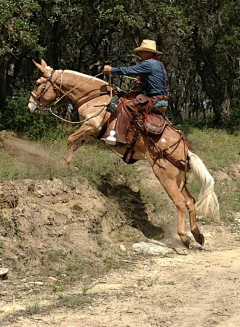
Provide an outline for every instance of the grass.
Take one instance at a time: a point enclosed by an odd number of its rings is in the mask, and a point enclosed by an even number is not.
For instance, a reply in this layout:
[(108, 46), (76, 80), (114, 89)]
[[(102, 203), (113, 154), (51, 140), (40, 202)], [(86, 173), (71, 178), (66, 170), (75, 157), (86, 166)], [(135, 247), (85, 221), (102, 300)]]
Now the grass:
[[(73, 166), (65, 166), (59, 163), (63, 157), (66, 149), (67, 138), (53, 141), (46, 141), (36, 144), (36, 148), (29, 154), (27, 150), (25, 154), (23, 149), (22, 157), (7, 154), (4, 148), (0, 149), (0, 179), (29, 178), (42, 178), (65, 177), (73, 176), (80, 178), (85, 177), (94, 184), (100, 184), (104, 177), (111, 175), (125, 181), (131, 181), (135, 180), (136, 174), (131, 165), (126, 165), (121, 158), (98, 141), (82, 146), (79, 150), (74, 153)], [(213, 129), (205, 129), (189, 128), (187, 135), (193, 152), (197, 153), (203, 161), (207, 163), (208, 168), (216, 170), (222, 167), (226, 167), (240, 159), (239, 153), (240, 151), (240, 133), (230, 134), (223, 130)], [(45, 154), (44, 159), (39, 161), (36, 155), (40, 157)]]
[(76, 157), (74, 161), (75, 166), (78, 168), (77, 175), (83, 176), (88, 179), (91, 183), (95, 185), (99, 185), (105, 180), (110, 180), (111, 178), (115, 180), (119, 178), (123, 181), (128, 181), (134, 179), (134, 171), (130, 165), (126, 165), (119, 156), (114, 153), (109, 149), (105, 147), (102, 143), (98, 142), (94, 142), (94, 143), (86, 145), (82, 147), (80, 156), (76, 152)]
[(65, 296), (59, 296), (59, 302), (60, 304), (69, 308), (74, 309), (78, 308), (78, 309), (82, 308), (86, 305), (91, 303), (92, 301), (91, 296), (88, 295), (84, 293), (80, 294)]
[(28, 305), (27, 310), (30, 314), (31, 315), (38, 314), (40, 311), (40, 302), (39, 300), (35, 300), (33, 304), (32, 302), (32, 304)]
[[(65, 253), (61, 250), (50, 251), (50, 252), (44, 255), (44, 259), (42, 261), (41, 272), (41, 276), (47, 278), (50, 276), (54, 276), (57, 281), (49, 286), (56, 292), (61, 292), (69, 287), (68, 286), (77, 281), (77, 282), (81, 281), (85, 285), (89, 285), (97, 278), (107, 273), (110, 269), (115, 268), (121, 267), (124, 263), (122, 253), (118, 253), (118, 250), (113, 248), (110, 251), (107, 247), (103, 252), (101, 258), (93, 258), (83, 257), (83, 253), (76, 251), (76, 254), (70, 253)], [(106, 241), (104, 245), (106, 246)]]
[(215, 187), (219, 202), (221, 213), (221, 219), (224, 221), (232, 222), (234, 221), (234, 217), (236, 212), (240, 212), (240, 177), (235, 180), (220, 182), (216, 183), (216, 187)]
[(9, 230), (12, 229), (12, 222), (1, 213), (0, 214), (0, 226), (2, 226), (5, 230)]
[(44, 178), (51, 179), (55, 177), (72, 177), (80, 179), (87, 178), (92, 185), (98, 185), (107, 176), (118, 176), (122, 179), (126, 180), (132, 178), (134, 173), (131, 166), (127, 165), (113, 152), (98, 141), (82, 146), (79, 150), (74, 153), (73, 163), (70, 166), (62, 163), (62, 159), (65, 153), (67, 139), (60, 139), (53, 142), (47, 141), (39, 143), (30, 143), (29, 148), (25, 148), (25, 144), (21, 149), (21, 153), (16, 154), (5, 151), (4, 148), (0, 148), (0, 179), (15, 179), (19, 178), (44, 179)]
[(225, 167), (231, 165), (231, 164), (240, 160), (240, 133), (230, 134), (223, 130), (213, 129), (201, 129), (193, 128), (189, 130), (188, 138), (193, 152), (199, 155), (202, 160), (207, 163), (208, 168), (215, 170), (219, 170), (219, 168)]

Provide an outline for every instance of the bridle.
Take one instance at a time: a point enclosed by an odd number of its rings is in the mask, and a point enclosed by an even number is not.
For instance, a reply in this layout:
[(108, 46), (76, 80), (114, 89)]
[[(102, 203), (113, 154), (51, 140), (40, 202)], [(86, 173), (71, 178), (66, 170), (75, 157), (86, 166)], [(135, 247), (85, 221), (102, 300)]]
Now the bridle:
[[(58, 94), (55, 99), (59, 100), (57, 99), (59, 98), (61, 93), (63, 92), (61, 88), (62, 88), (62, 76), (63, 72), (62, 70), (61, 79), (61, 85), (59, 88), (55, 83), (56, 81), (59, 77), (56, 78), (54, 82), (52, 79), (55, 72), (55, 71), (53, 68), (52, 70), (48, 76), (44, 78), (46, 78), (46, 83), (44, 87), (43, 86), (43, 90), (40, 94), (36, 95), (32, 90), (31, 94), (40, 106), (44, 108), (45, 106), (44, 107), (40, 101), (39, 101), (42, 96), (48, 91), (51, 86), (56, 94), (57, 89), (58, 90)], [(49, 82), (49, 86), (47, 88), (46, 86), (47, 82)], [(47, 106), (49, 107), (51, 104)], [(48, 108), (44, 109), (47, 110), (47, 109)]]

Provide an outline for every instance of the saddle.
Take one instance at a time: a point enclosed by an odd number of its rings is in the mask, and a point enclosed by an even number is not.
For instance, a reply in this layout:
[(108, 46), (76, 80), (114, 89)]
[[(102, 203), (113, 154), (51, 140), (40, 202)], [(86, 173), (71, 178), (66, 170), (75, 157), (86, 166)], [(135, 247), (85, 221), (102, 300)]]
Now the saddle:
[[(132, 159), (135, 151), (135, 145), (139, 134), (142, 130), (147, 135), (148, 139), (152, 144), (156, 144), (164, 131), (167, 124), (167, 122), (164, 117), (160, 114), (153, 113), (149, 104), (153, 105), (149, 100), (149, 98), (142, 95), (140, 97), (129, 100), (128, 98), (121, 98), (118, 107), (113, 112), (109, 120), (105, 125), (117, 117), (117, 121), (115, 127), (117, 141), (127, 145), (126, 151), (122, 159), (128, 164), (134, 164), (138, 159)], [(186, 166), (181, 161), (176, 159), (164, 149), (157, 147), (162, 156), (181, 170), (186, 172)], [(179, 140), (173, 145), (177, 147), (179, 143), (183, 140), (188, 148), (190, 147), (184, 134), (179, 131)], [(106, 131), (106, 126), (105, 126), (97, 138), (101, 138)], [(156, 101), (160, 101), (158, 97)], [(172, 125), (171, 128), (176, 129)]]
[(117, 117), (115, 129), (117, 141), (124, 144), (128, 143), (128, 135), (131, 129), (137, 129), (132, 127), (138, 125), (139, 130), (145, 131), (146, 134), (154, 135), (158, 135), (162, 134), (166, 124), (166, 122), (161, 113), (162, 112), (158, 112), (152, 113), (151, 109), (154, 103), (160, 100), (158, 97), (153, 97), (149, 98), (143, 94), (139, 94), (134, 98), (128, 101), (128, 98), (121, 98), (118, 106), (113, 114)]

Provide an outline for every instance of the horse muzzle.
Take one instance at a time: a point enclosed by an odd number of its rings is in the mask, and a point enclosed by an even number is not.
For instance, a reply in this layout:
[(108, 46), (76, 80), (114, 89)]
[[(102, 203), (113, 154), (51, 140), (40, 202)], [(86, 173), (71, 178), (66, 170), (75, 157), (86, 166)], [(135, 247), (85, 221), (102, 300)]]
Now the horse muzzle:
[(38, 111), (38, 104), (34, 98), (33, 97), (32, 95), (29, 100), (28, 107), (28, 108), (31, 114), (32, 113), (37, 113)]

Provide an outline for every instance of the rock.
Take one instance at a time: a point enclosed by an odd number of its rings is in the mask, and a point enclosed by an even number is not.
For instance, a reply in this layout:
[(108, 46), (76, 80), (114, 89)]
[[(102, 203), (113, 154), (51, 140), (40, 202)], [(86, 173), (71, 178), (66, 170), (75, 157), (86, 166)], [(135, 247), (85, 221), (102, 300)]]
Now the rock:
[(44, 286), (44, 283), (39, 281), (35, 281), (37, 282), (29, 282), (29, 285)]
[(158, 244), (151, 243), (147, 242), (140, 242), (132, 245), (131, 249), (139, 253), (141, 253), (155, 255), (159, 255), (164, 256), (168, 254), (172, 254), (175, 253), (172, 249), (162, 245)]
[(147, 239), (146, 242), (151, 243), (162, 246), (163, 247), (167, 247), (164, 243), (153, 239)]
[(2, 279), (6, 278), (9, 270), (8, 268), (0, 268), (0, 279)]
[(120, 247), (121, 251), (126, 252), (126, 250), (125, 246), (121, 244)]
[(57, 282), (59, 280), (53, 277), (49, 276), (48, 279), (53, 282)]

